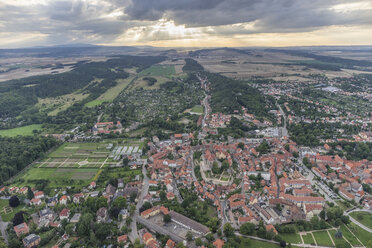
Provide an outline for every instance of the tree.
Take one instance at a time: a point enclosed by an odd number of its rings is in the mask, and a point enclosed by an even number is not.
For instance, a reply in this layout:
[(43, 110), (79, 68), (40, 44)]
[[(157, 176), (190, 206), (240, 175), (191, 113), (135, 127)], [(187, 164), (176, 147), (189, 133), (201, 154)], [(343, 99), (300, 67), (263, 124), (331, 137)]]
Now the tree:
[(126, 156), (123, 160), (123, 164), (124, 166), (128, 166), (129, 162), (128, 156), (127, 158)]
[(77, 232), (80, 237), (88, 237), (90, 234), (90, 227), (91, 223), (93, 220), (93, 216), (89, 213), (84, 213), (81, 217), (78, 223), (77, 224)]
[(226, 237), (230, 237), (234, 236), (234, 229), (231, 225), (230, 223), (226, 223), (223, 228), (224, 229), (224, 233)]
[(244, 143), (241, 142), (238, 144), (238, 148), (242, 149), (243, 151), (244, 147)]
[(196, 238), (195, 241), (195, 245), (198, 246), (202, 246), (203, 244), (202, 240), (200, 239), (202, 238)]
[(212, 242), (214, 239), (214, 235), (212, 233), (208, 233), (205, 237), (209, 242)]
[(96, 223), (94, 226), (94, 232), (96, 236), (101, 242), (103, 241), (110, 235), (111, 231), (111, 225), (107, 223)]
[(252, 235), (254, 233), (255, 229), (255, 224), (248, 222), (241, 225), (240, 229), (240, 233), (246, 235)]
[(127, 207), (127, 202), (126, 198), (122, 197), (118, 197), (118, 199), (117, 197), (113, 203), (113, 206), (120, 208), (118, 209), (123, 209)]
[(14, 226), (18, 225), (24, 222), (24, 216), (25, 212), (21, 211), (17, 213), (14, 216), (12, 221)]
[(14, 208), (20, 205), (20, 202), (18, 197), (14, 195), (15, 196), (12, 196), (9, 200), (9, 206), (13, 208)]
[(130, 201), (133, 202), (134, 202), (137, 196), (138, 195), (134, 192), (132, 193), (131, 193), (130, 197)]
[(193, 236), (191, 231), (189, 231), (186, 233), (186, 237), (187, 241), (192, 241), (193, 240)]
[(28, 188), (27, 193), (27, 199), (31, 200), (32, 198), (33, 200), (34, 196), (33, 191), (32, 191), (30, 186), (27, 186), (27, 190)]
[(323, 210), (322, 210), (319, 215), (321, 219), (323, 219), (324, 220), (326, 216), (326, 212)]
[(219, 224), (219, 222), (218, 218), (214, 217), (212, 218), (207, 222), (207, 226), (211, 229), (212, 232), (216, 232), (218, 228)]
[(163, 219), (164, 223), (168, 223), (171, 222), (171, 216), (168, 214), (167, 214), (163, 216)]
[(160, 191), (159, 196), (161, 201), (163, 202), (167, 201), (167, 199), (165, 191), (161, 190), (163, 191)]
[(1, 239), (0, 242), (0, 248), (7, 248), (7, 246)]
[(115, 206), (114, 206), (110, 209), (109, 213), (111, 217), (111, 218), (115, 219), (119, 219), (118, 218), (120, 212), (120, 208), (119, 208)]
[(213, 174), (219, 174), (220, 172), (220, 168), (219, 170), (218, 163), (215, 161), (214, 161), (212, 166), (212, 170)]

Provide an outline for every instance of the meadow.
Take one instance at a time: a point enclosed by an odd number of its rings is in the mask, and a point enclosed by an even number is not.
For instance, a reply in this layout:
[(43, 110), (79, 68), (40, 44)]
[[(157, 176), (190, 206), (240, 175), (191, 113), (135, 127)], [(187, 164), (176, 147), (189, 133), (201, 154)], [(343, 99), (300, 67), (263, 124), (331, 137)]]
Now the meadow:
[(362, 224), (366, 226), (367, 227), (372, 228), (372, 214), (367, 212), (362, 212), (363, 211), (359, 212), (354, 212), (350, 213), (351, 217), (352, 217)]
[(136, 78), (133, 76), (131, 76), (125, 79), (119, 79), (117, 80), (117, 84), (116, 86), (109, 89), (104, 93), (96, 99), (85, 104), (86, 107), (94, 107), (100, 105), (105, 102), (111, 102)]
[(39, 131), (42, 130), (42, 125), (38, 124), (34, 124), (32, 125), (31, 125), (9, 129), (0, 130), (0, 136), (11, 137), (17, 136), (20, 135), (25, 136), (29, 135), (33, 135), (33, 131), (35, 130)]

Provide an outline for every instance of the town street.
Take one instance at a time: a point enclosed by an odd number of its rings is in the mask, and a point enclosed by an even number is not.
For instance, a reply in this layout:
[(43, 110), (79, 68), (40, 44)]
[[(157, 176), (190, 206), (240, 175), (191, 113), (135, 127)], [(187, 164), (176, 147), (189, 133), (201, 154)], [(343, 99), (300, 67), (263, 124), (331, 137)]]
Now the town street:
[(135, 212), (133, 216), (131, 226), (130, 225), (131, 231), (129, 237), (132, 242), (134, 242), (134, 240), (139, 238), (138, 232), (137, 229), (137, 221), (139, 214), (139, 210), (142, 206), (144, 197), (148, 194), (149, 184), (149, 178), (147, 177), (147, 173), (145, 165), (144, 166), (143, 164), (142, 171), (144, 178), (141, 192), (136, 207)]

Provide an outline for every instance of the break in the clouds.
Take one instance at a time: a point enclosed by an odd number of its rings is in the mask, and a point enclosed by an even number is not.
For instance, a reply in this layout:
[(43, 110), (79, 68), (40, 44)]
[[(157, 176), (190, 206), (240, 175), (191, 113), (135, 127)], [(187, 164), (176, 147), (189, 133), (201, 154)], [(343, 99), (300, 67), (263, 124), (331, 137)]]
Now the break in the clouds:
[(186, 46), (287, 45), (369, 44), (371, 39), (372, 23), (372, 0), (355, 1), (345, 0), (203, 0), (20, 0), (1, 0), (0, 5), (0, 47), (12, 47), (77, 43), (85, 43), (115, 45), (135, 45)]

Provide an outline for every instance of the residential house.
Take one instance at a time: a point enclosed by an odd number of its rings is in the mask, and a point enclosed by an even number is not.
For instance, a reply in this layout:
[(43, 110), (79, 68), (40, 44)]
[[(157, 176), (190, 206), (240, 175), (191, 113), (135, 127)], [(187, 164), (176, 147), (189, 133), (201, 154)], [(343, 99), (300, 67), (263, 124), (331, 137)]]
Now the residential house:
[(59, 216), (61, 220), (66, 219), (68, 218), (70, 214), (70, 210), (67, 208), (63, 208), (65, 209), (62, 209), (59, 215)]
[(36, 247), (38, 246), (41, 240), (40, 236), (33, 234), (31, 234), (29, 235), (23, 239), (23, 243), (25, 248), (29, 248)]
[(103, 208), (98, 209), (98, 211), (96, 213), (97, 218), (97, 222), (106, 222), (108, 219), (108, 213), (107, 208), (101, 207)]
[(14, 227), (14, 230), (16, 234), (18, 237), (24, 234), (30, 233), (29, 232), (29, 228), (27, 224), (28, 223), (23, 222), (25, 223), (22, 223)]

